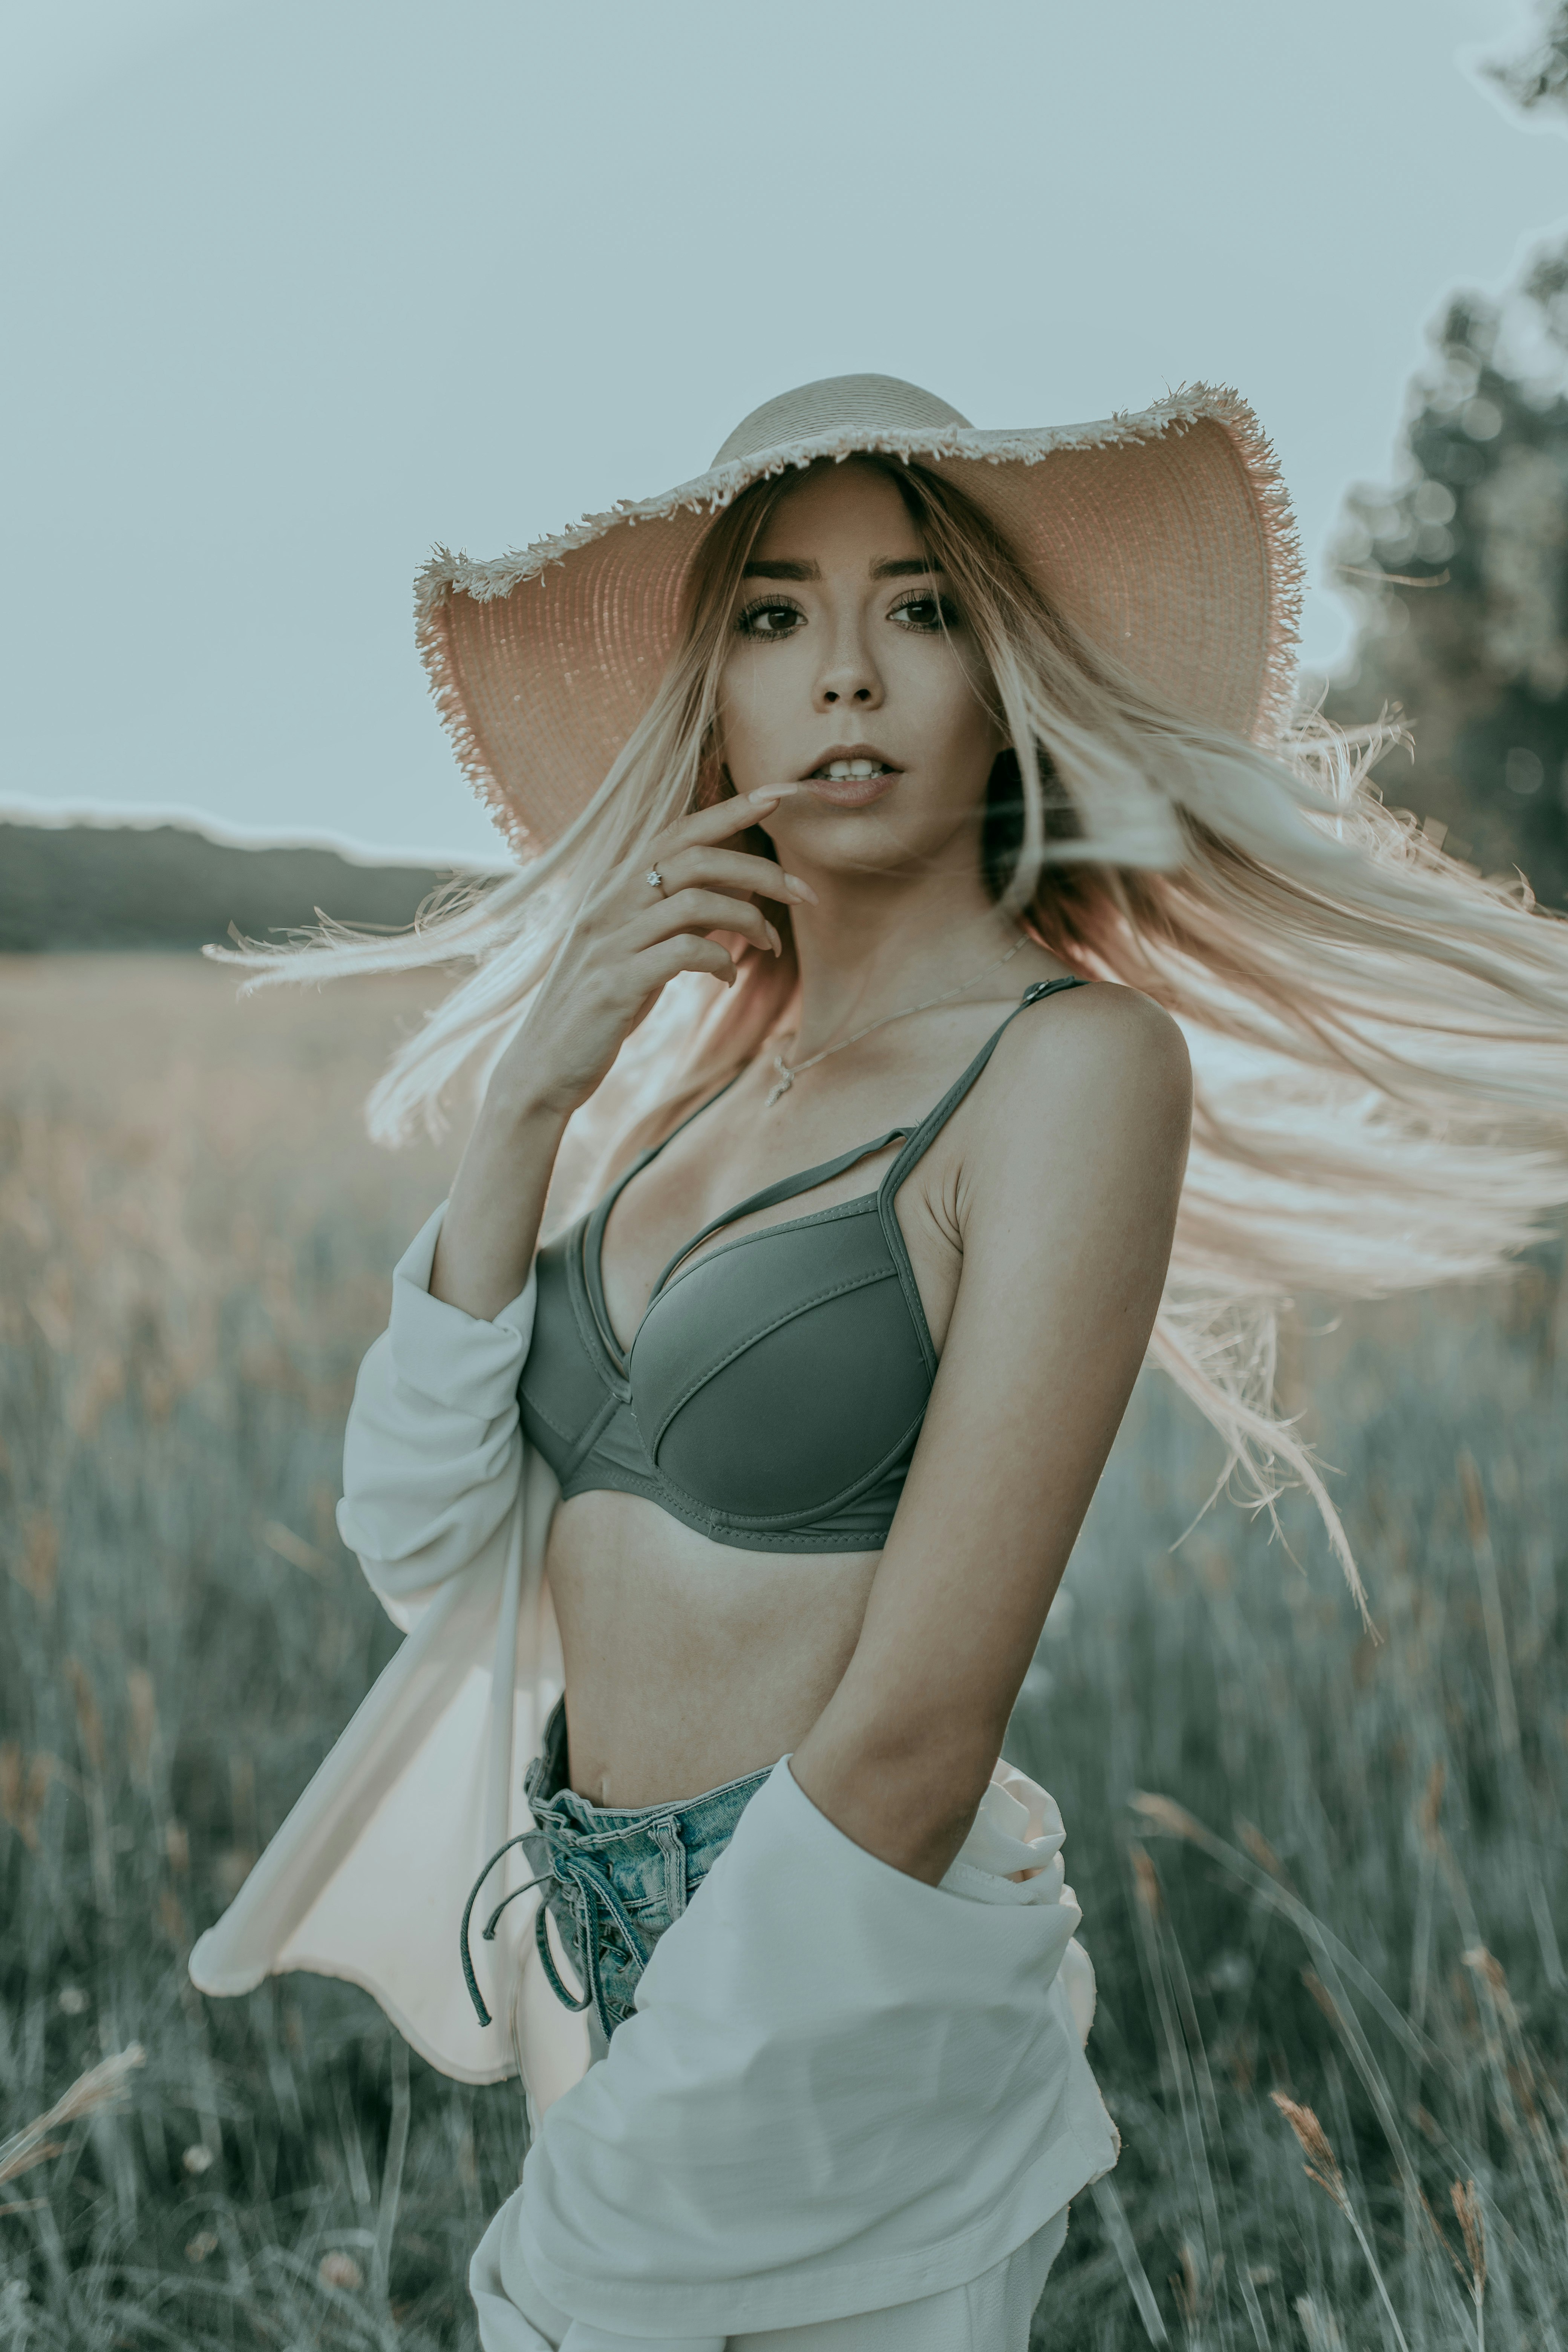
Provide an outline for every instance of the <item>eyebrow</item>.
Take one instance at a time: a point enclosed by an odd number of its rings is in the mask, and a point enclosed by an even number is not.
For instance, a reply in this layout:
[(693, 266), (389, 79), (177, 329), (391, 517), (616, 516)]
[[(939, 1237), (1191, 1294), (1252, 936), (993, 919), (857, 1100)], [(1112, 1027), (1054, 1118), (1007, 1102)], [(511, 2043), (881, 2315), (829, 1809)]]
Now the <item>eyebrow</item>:
[[(744, 567), (742, 577), (805, 583), (821, 580), (820, 567), (814, 562), (780, 559), (751, 561)], [(874, 580), (941, 575), (942, 568), (922, 558), (884, 560), (872, 566), (871, 575)]]

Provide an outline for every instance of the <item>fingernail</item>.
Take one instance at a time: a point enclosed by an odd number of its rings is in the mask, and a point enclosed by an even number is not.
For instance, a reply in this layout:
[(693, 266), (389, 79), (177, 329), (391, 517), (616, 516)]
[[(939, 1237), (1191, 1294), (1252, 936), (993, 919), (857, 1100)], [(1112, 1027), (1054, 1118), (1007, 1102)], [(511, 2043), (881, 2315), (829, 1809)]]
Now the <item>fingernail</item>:
[(775, 803), (781, 795), (777, 790), (769, 788), (753, 792), (749, 797), (752, 804), (760, 807)]
[(764, 927), (776, 958), (782, 954), (782, 940), (774, 927), (769, 922), (765, 922)]
[(793, 893), (814, 904), (818, 903), (817, 895), (810, 886), (799, 877), (784, 873), (782, 878)]
[(795, 793), (799, 788), (795, 782), (786, 782), (777, 786), (761, 789), (751, 795), (754, 803), (775, 803), (781, 798)]

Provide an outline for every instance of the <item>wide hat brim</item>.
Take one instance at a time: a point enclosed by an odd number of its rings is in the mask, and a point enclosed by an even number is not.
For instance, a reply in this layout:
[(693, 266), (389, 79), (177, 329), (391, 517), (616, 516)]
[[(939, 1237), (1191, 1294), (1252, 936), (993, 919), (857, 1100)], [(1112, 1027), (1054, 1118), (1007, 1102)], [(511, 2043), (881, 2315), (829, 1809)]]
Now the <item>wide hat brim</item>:
[(438, 548), (416, 583), (416, 625), (430, 683), (459, 761), (518, 855), (531, 856), (553, 842), (586, 804), (645, 712), (678, 640), (683, 585), (692, 555), (714, 514), (762, 477), (864, 452), (915, 460), (958, 485), (994, 521), (1053, 606), (1168, 705), (1194, 720), (1266, 743), (1277, 737), (1293, 701), (1301, 566), (1290, 509), (1272, 453), (1249, 406), (1226, 388), (1191, 385), (1145, 410), (1079, 425), (1017, 431), (979, 431), (933, 396), (888, 377), (832, 378), (772, 402), (739, 428), (707, 473), (658, 498), (623, 504), (524, 551), (479, 563)]

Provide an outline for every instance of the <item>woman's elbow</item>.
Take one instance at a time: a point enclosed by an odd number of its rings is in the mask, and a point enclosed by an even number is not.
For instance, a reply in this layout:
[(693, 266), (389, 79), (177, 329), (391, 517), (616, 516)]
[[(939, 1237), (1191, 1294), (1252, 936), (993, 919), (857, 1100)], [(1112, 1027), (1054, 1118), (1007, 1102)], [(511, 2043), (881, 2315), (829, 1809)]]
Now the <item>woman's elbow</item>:
[(969, 1832), (996, 1764), (999, 1743), (961, 1718), (862, 1724), (818, 1745), (815, 1734), (804, 1743), (792, 1768), (806, 1796), (853, 1841), (904, 1873), (934, 1885), (941, 1880)]

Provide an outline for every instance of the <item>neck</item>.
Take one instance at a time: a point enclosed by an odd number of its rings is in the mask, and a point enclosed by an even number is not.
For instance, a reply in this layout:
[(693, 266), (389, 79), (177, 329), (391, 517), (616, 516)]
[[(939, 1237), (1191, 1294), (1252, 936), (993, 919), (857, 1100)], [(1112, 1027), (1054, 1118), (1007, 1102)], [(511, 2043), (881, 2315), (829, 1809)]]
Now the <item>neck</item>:
[(978, 975), (1004, 954), (1017, 936), (1017, 926), (999, 911), (975, 874), (928, 873), (916, 877), (834, 874), (816, 869), (809, 876), (819, 902), (791, 910), (800, 977), (791, 1059), (805, 1058), (850, 1031)]

